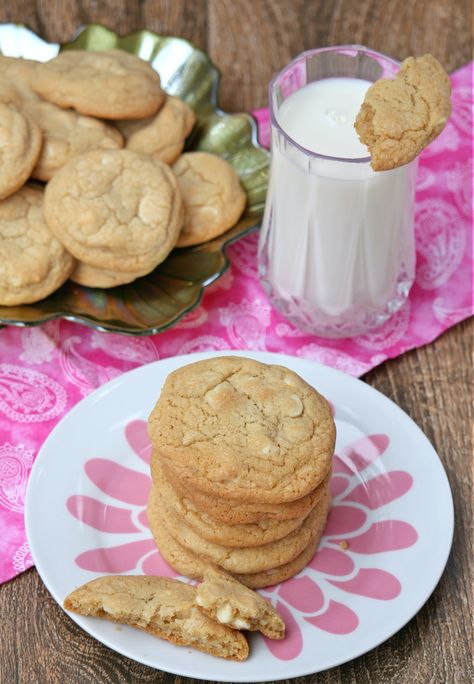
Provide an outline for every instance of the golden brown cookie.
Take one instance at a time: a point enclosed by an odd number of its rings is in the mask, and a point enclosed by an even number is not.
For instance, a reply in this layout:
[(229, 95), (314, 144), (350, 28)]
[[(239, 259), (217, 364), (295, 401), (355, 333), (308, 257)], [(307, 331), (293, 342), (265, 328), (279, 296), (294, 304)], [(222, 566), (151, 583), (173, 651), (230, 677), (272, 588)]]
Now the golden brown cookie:
[(34, 92), (31, 86), (31, 82), (34, 77), (35, 71), (40, 62), (32, 60), (4, 56), (0, 54), (0, 73), (3, 79), (8, 80), (15, 88), (22, 101), (33, 99), (34, 100), (39, 100), (39, 96)]
[(158, 494), (156, 498), (155, 505), (171, 534), (184, 546), (200, 557), (206, 558), (223, 569), (233, 574), (253, 574), (266, 571), (288, 563), (298, 556), (308, 545), (313, 537), (314, 529), (320, 526), (321, 519), (326, 520), (329, 498), (329, 492), (321, 502), (319, 506), (314, 508), (300, 526), (285, 537), (274, 542), (255, 547), (241, 548), (220, 545), (204, 539), (182, 520), (168, 504), (166, 500)]
[(195, 605), (196, 589), (188, 584), (171, 579), (161, 577), (112, 575), (98, 578), (83, 585), (67, 596), (64, 601), (64, 609), (82, 615), (103, 618), (137, 628), (181, 646), (189, 646), (218, 657), (240, 661), (245, 660), (248, 655), (248, 643), (242, 634), (209, 618)]
[(167, 96), (165, 102), (153, 118), (137, 121), (118, 121), (117, 125), (125, 140), (125, 148), (141, 153), (148, 154), (166, 163), (171, 164), (178, 158), (183, 149), (186, 138), (194, 127), (195, 117), (193, 110), (179, 97)]
[(281, 366), (264, 364), (241, 356), (222, 356), (183, 366), (169, 375), (162, 389), (160, 397), (148, 420), (149, 435), (154, 448), (153, 458), (163, 465), (172, 482), (179, 480), (185, 490), (198, 489), (210, 495), (237, 501), (279, 504), (296, 500), (314, 490), (327, 476), (331, 468), (335, 439), (335, 425), (327, 400), (295, 373)]
[(66, 110), (42, 99), (32, 90), (31, 85), (39, 62), (14, 58), (0, 57), (0, 67), (3, 79), (14, 87), (16, 103), (23, 114), (36, 123), (40, 129), (43, 137), (43, 143), (40, 155), (31, 176), (40, 180), (49, 180), (54, 174), (69, 158), (90, 150), (103, 149), (118, 149), (123, 147), (123, 139), (116, 127), (93, 118), (82, 115), (72, 110)]
[(0, 82), (0, 200), (4, 199), (16, 192), (28, 179), (40, 155), (42, 140), (41, 132), (37, 124), (29, 117), (21, 112), (13, 92), (5, 82)]
[(153, 269), (147, 269), (143, 272), (133, 272), (115, 271), (103, 269), (88, 265), (83, 262), (77, 262), (75, 268), (70, 277), (71, 281), (84, 286), (106, 289), (115, 287), (132, 282), (138, 278), (148, 274)]
[(35, 302), (47, 296), (63, 284), (74, 267), (74, 261), (47, 227), (43, 213), (43, 190), (36, 187), (24, 186), (13, 195), (0, 202), (0, 304), (4, 306), (13, 306)]
[(159, 494), (175, 512), (178, 517), (204, 539), (212, 542), (230, 547), (256, 547), (276, 541), (286, 536), (302, 525), (306, 516), (281, 521), (267, 518), (262, 518), (257, 522), (250, 524), (239, 524), (231, 525), (216, 521), (211, 516), (195, 507), (188, 497), (178, 494), (166, 478), (162, 469), (155, 468), (152, 474), (154, 486)]
[(246, 205), (246, 195), (241, 185), (237, 174), (228, 162), (215, 155), (204, 152), (190, 152), (182, 155), (173, 165), (173, 169), (177, 176), (185, 207), (185, 217), (183, 229), (178, 239), (177, 246), (182, 247), (199, 244), (220, 235), (236, 224)]
[(153, 268), (164, 260), (175, 244), (182, 222), (182, 203), (174, 174), (168, 166), (161, 162), (128, 150), (90, 152), (73, 158), (62, 167), (47, 185), (45, 196), (45, 216), (50, 228), (75, 258), (97, 268), (113, 271), (142, 273)]
[(244, 585), (226, 573), (211, 569), (206, 574), (202, 583), (198, 586), (196, 596), (196, 603), (204, 613), (214, 620), (229, 627), (240, 630), (259, 631), (270, 639), (283, 639), (285, 635), (285, 624), (282, 618), (269, 601)]
[(114, 126), (90, 117), (82, 115), (72, 110), (66, 110), (48, 102), (39, 100), (28, 100), (23, 103), (22, 110), (40, 127), (43, 137), (43, 144), (40, 156), (32, 172), (32, 177), (45, 181), (49, 180), (70, 158), (89, 151), (119, 149), (123, 147), (123, 140), (121, 134)]
[(34, 90), (45, 99), (64, 108), (72, 108), (84, 114), (107, 119), (140, 119), (154, 115), (163, 102), (165, 95), (161, 88), (159, 75), (148, 62), (134, 55), (121, 50), (100, 51), (78, 50), (65, 50), (56, 57), (39, 65), (36, 70), (35, 77), (31, 84)]
[[(159, 549), (160, 553), (169, 565), (179, 574), (198, 580), (202, 580), (211, 567), (216, 567), (211, 561), (195, 554), (180, 544), (173, 536), (166, 526), (166, 522), (161, 513), (155, 505), (156, 494), (151, 491), (147, 514), (150, 529)], [(321, 520), (320, 528), (315, 528), (313, 537), (307, 547), (294, 559), (288, 563), (260, 573), (250, 573), (239, 575), (234, 575), (242, 584), (253, 589), (258, 589), (274, 585), (287, 580), (302, 570), (310, 561), (315, 553), (325, 526), (325, 520)]]
[(374, 83), (368, 90), (355, 123), (356, 130), (362, 143), (367, 146), (372, 157), (371, 165), (374, 170), (379, 171), (392, 169), (408, 163), (414, 159), (444, 128), (451, 112), (450, 96), (451, 86), (449, 77), (439, 62), (430, 53), (418, 58), (410, 57), (403, 61), (399, 72), (394, 79), (382, 79)]
[[(330, 472), (319, 486), (303, 497), (293, 501), (282, 504), (256, 503), (239, 503), (235, 501), (208, 495), (194, 488), (183, 487), (179, 480), (173, 480), (172, 485), (177, 492), (191, 502), (193, 506), (207, 515), (212, 519), (229, 525), (233, 525), (258, 523), (263, 518), (280, 522), (304, 518), (320, 500), (324, 494), (331, 478)], [(156, 465), (153, 460), (152, 466)]]

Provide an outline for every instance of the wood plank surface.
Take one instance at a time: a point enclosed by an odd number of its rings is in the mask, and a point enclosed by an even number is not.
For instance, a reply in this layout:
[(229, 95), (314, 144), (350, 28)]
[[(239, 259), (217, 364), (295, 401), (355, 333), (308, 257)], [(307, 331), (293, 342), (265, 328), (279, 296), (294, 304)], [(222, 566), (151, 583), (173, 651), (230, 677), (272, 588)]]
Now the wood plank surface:
[[(100, 22), (123, 34), (144, 27), (159, 33), (183, 36), (207, 51), (223, 73), (220, 106), (233, 112), (266, 105), (268, 80), (289, 60), (304, 49), (334, 44), (361, 43), (398, 58), (430, 51), (451, 71), (472, 59), (472, 21), (470, 0), (354, 0), (220, 0), (50, 1), (18, 0), (0, 3), (0, 22), (23, 22), (47, 39), (57, 41), (69, 39), (81, 24)], [(474, 679), (472, 648), (473, 505), (472, 488), (472, 353), (473, 323), (467, 321), (444, 334), (432, 344), (388, 362), (363, 378), (399, 404), (422, 428), (438, 452), (447, 471), (453, 491), (456, 519), (454, 545), (446, 571), (432, 597), (404, 629), (373, 651), (339, 668), (293, 681), (323, 684), (466, 684)], [(62, 612), (32, 568), (0, 588), (0, 684), (156, 683), (177, 684), (192, 681), (148, 668), (116, 654), (85, 634)]]

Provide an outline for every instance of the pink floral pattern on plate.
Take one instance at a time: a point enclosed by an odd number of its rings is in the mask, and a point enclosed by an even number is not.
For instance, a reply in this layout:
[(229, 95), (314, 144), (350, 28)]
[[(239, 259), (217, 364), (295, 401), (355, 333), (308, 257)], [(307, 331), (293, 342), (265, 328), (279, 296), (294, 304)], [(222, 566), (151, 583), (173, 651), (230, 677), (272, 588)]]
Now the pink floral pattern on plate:
[[(287, 627), (287, 637), (281, 641), (264, 640), (272, 656), (282, 660), (293, 660), (302, 652), (305, 623), (334, 635), (348, 634), (358, 629), (360, 617), (351, 605), (350, 594), (372, 601), (392, 601), (400, 595), (403, 586), (394, 574), (377, 566), (377, 556), (388, 551), (400, 551), (414, 545), (418, 538), (416, 529), (406, 521), (387, 518), (378, 510), (406, 494), (412, 488), (413, 478), (408, 472), (401, 470), (384, 470), (382, 458), (389, 447), (389, 437), (385, 434), (371, 434), (358, 439), (347, 445), (334, 456), (331, 486), (333, 501), (325, 531), (317, 552), (304, 571), (292, 579), (261, 591), (281, 612)], [(94, 457), (84, 462), (85, 475), (99, 493), (96, 497), (73, 493), (66, 501), (67, 511), (80, 522), (100, 532), (105, 545), (83, 551), (74, 560), (78, 567), (92, 573), (117, 573), (138, 572), (174, 577), (178, 576), (164, 561), (149, 533), (146, 516), (146, 506), (151, 485), (150, 477), (139, 470), (106, 458)], [(134, 455), (146, 464), (150, 461), (151, 449), (144, 420), (133, 420), (126, 425), (125, 438)], [(130, 535), (130, 540), (120, 544), (109, 544), (116, 534)], [(111, 499), (121, 504), (104, 503)]]

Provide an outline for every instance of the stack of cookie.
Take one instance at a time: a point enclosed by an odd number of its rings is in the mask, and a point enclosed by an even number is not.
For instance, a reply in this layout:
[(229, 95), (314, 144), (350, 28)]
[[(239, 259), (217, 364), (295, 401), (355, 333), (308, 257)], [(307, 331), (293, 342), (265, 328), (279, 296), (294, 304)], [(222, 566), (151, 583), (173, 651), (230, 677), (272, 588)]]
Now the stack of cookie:
[(266, 365), (250, 359), (233, 356), (210, 359), (182, 367), (168, 377), (149, 420), (149, 432), (153, 447), (152, 468), (153, 485), (148, 508), (150, 529), (164, 558), (180, 574), (201, 580), (211, 566), (225, 570), (249, 587), (258, 588), (281, 582), (299, 572), (312, 558), (324, 529), (330, 505), (329, 483), (336, 428), (327, 401), (296, 374), (283, 367)]
[(9, 306), (34, 302), (48, 295), (69, 279), (82, 285), (105, 288), (127, 283), (151, 272), (174, 248), (194, 245), (218, 236), (236, 223), (246, 204), (246, 195), (233, 168), (224, 159), (202, 152), (181, 154), (196, 117), (190, 107), (177, 97), (168, 96), (161, 87), (160, 77), (148, 62), (121, 50), (97, 52), (70, 50), (45, 63), (0, 56), (0, 304)]

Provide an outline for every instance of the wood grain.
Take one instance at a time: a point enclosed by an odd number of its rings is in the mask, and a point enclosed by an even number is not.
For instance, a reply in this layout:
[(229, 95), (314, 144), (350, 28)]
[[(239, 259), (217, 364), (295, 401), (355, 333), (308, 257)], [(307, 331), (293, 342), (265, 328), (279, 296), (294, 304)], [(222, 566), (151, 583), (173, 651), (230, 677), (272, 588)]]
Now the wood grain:
[[(22, 21), (49, 40), (67, 40), (82, 23), (101, 22), (122, 33), (145, 28), (161, 33), (183, 36), (208, 51), (222, 72), (221, 105), (229, 111), (266, 105), (268, 79), (301, 50), (330, 44), (361, 43), (401, 59), (410, 54), (434, 53), (451, 71), (471, 59), (471, 3), (467, 0), (420, 0), (408, 3), (404, 0), (312, 0), (214, 0), (76, 1), (19, 0), (0, 4), (0, 21)], [(453, 492), (456, 515), (454, 546), (445, 572), (433, 596), (405, 628), (375, 650), (339, 668), (293, 681), (323, 684), (464, 684), (473, 680), (472, 655), (472, 559), (473, 555), (472, 438), (472, 344), (474, 324), (467, 321), (444, 334), (432, 344), (411, 352), (372, 371), (364, 379), (399, 404), (422, 428), (434, 445), (448, 473)], [(0, 684), (67, 684), (141, 682), (176, 684), (189, 680), (157, 671), (120, 656), (89, 637), (60, 610), (33, 569), (0, 587)]]

